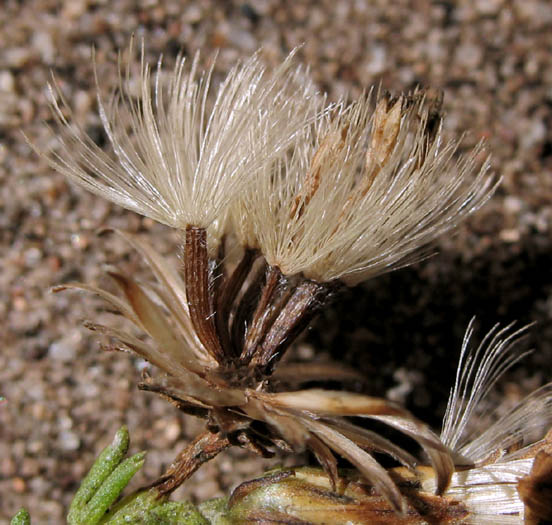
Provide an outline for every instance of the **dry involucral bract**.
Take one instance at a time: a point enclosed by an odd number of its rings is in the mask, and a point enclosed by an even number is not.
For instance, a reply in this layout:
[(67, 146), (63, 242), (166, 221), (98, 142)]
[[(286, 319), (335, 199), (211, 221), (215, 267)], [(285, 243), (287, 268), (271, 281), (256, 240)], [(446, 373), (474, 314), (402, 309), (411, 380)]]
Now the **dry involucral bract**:
[[(435, 477), (431, 468), (419, 465), (413, 472), (401, 467), (390, 469), (389, 473), (402, 493), (408, 497), (409, 505), (407, 513), (402, 516), (390, 513), (389, 503), (354, 474), (349, 472), (337, 493), (331, 485), (329, 477), (318, 469), (308, 468), (283, 469), (269, 473), (262, 478), (245, 483), (236, 489), (229, 502), (229, 515), (244, 522), (271, 521), (287, 524), (305, 522), (320, 525), (331, 523), (386, 524), (423, 525), (429, 523), (468, 525), (534, 525), (551, 522), (552, 516), (551, 496), (552, 472), (552, 384), (545, 385), (531, 394), (501, 418), (494, 418), (494, 409), (484, 409), (486, 395), (504, 372), (525, 355), (518, 343), (527, 331), (527, 327), (515, 331), (512, 324), (501, 329), (497, 324), (477, 347), (469, 344), (473, 333), (473, 320), (466, 333), (458, 366), (456, 381), (451, 393), (441, 435), (442, 442), (451, 448), (457, 463), (448, 488), (441, 496), (435, 496)], [(480, 419), (486, 415), (497, 421), (482, 426)]]

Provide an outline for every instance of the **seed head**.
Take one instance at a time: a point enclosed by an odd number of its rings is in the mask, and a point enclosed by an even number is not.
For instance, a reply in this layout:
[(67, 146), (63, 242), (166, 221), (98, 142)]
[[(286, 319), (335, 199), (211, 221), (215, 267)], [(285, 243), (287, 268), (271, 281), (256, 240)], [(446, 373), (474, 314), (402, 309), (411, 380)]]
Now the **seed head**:
[(260, 250), (270, 264), (277, 267), (286, 275), (301, 274), (320, 283), (338, 279), (351, 285), (413, 262), (426, 255), (429, 244), (481, 206), (494, 191), (497, 182), (490, 173), (487, 160), (475, 176), (477, 159), (482, 151), (482, 144), (464, 158), (455, 159), (458, 142), (443, 140), (439, 101), (431, 100), (420, 91), (394, 99), (370, 93), (349, 104), (340, 103), (331, 111), (327, 111), (297, 136), (291, 152), (266, 168), (245, 190), (233, 213), (234, 227), (242, 244)]
[[(233, 443), (268, 457), (277, 448), (296, 451), (311, 450), (329, 474), (335, 488), (338, 478), (336, 454), (349, 460), (396, 511), (404, 510), (407, 502), (388, 472), (371, 456), (372, 451), (387, 453), (413, 471), (417, 462), (413, 455), (387, 439), (350, 421), (350, 417), (375, 419), (409, 436), (424, 449), (434, 469), (436, 494), (445, 492), (454, 470), (450, 451), (428, 427), (397, 405), (384, 400), (347, 392), (308, 390), (282, 382), (277, 364), (293, 341), (344, 284), (350, 285), (409, 263), (423, 255), (428, 244), (483, 204), (497, 185), (486, 164), (472, 177), (481, 147), (463, 159), (455, 160), (457, 143), (443, 141), (439, 104), (420, 92), (395, 98), (367, 94), (352, 103), (327, 104), (290, 57), (271, 72), (261, 65), (259, 53), (234, 68), (215, 90), (212, 70), (199, 74), (197, 55), (191, 63), (180, 56), (168, 77), (163, 74), (161, 58), (153, 78), (142, 51), (138, 98), (129, 91), (130, 67), (121, 68), (119, 86), (107, 104), (98, 96), (100, 116), (113, 152), (107, 153), (65, 118), (66, 107), (53, 99), (53, 113), (59, 125), (60, 150), (47, 155), (51, 165), (78, 184), (122, 206), (182, 231), (182, 268), (175, 269), (138, 236), (122, 235), (147, 260), (156, 282), (142, 283), (119, 271), (109, 273), (120, 290), (119, 296), (82, 283), (71, 286), (95, 292), (150, 337), (147, 342), (118, 328), (88, 323), (88, 327), (114, 338), (117, 348), (130, 349), (153, 364), (160, 373), (144, 379), (141, 387), (170, 399), (183, 411), (206, 419), (207, 427), (158, 482), (161, 492), (171, 492), (205, 461)], [(319, 378), (321, 371), (338, 379), (343, 369), (328, 366), (300, 374), (305, 381)]]
[[(302, 68), (293, 65), (293, 53), (279, 66), (270, 71), (262, 64), (259, 53), (233, 67), (222, 82), (214, 87), (213, 66), (203, 73), (199, 69), (199, 53), (191, 60), (179, 55), (172, 72), (165, 74), (161, 56), (153, 74), (145, 59), (142, 47), (137, 96), (131, 88), (137, 83), (131, 75), (131, 63), (119, 62), (119, 84), (107, 102), (102, 97), (98, 86), (98, 104), (101, 121), (112, 150), (111, 154), (106, 153), (81, 129), (65, 117), (70, 111), (55, 83), (50, 86), (52, 111), (58, 125), (59, 149), (45, 155), (52, 167), (79, 185), (115, 203), (167, 225), (184, 230), (188, 224), (208, 229), (211, 236), (210, 250), (215, 248), (226, 228), (226, 218), (229, 205), (263, 166), (286, 150), (293, 135), (310, 117), (315, 92)], [(134, 54), (131, 43), (129, 54)]]

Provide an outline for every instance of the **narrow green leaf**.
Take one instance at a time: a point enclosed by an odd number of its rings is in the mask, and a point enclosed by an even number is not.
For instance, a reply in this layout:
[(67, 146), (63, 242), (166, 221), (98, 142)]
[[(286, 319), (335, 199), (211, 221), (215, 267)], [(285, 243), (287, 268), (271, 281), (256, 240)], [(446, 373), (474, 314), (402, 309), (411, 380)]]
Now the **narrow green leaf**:
[(27, 510), (23, 508), (22, 507), (12, 519), (10, 523), (10, 525), (31, 525), (31, 521), (30, 516)]
[(210, 525), (211, 522), (206, 520), (193, 504), (186, 502), (175, 502), (167, 501), (167, 496), (161, 494), (154, 488), (137, 493), (129, 495), (115, 506), (101, 521), (101, 525), (130, 525), (134, 524), (147, 525)]
[(129, 447), (129, 436), (127, 427), (123, 426), (117, 432), (112, 443), (102, 451), (85, 478), (82, 482), (80, 487), (72, 501), (68, 512), (67, 521), (69, 525), (82, 525), (82, 513), (88, 503), (102, 484), (122, 461)]
[(108, 514), (106, 514), (100, 522), (101, 525), (126, 525), (134, 523), (141, 523), (141, 520), (149, 511), (157, 506), (161, 505), (167, 501), (167, 496), (161, 496), (157, 490), (153, 488), (128, 495), (111, 508)]
[(210, 525), (208, 521), (202, 515), (194, 505), (188, 502), (167, 502), (150, 511), (146, 517), (145, 524), (158, 525), (173, 525), (177, 524), (182, 525)]
[(223, 525), (231, 525), (232, 521), (228, 517), (229, 510), (228, 505), (228, 498), (224, 497), (207, 500), (198, 505), (198, 511), (202, 514), (209, 524)]
[(131, 479), (144, 464), (145, 452), (141, 452), (121, 462), (98, 489), (87, 504), (81, 517), (81, 523), (78, 525), (96, 525), (119, 496)]

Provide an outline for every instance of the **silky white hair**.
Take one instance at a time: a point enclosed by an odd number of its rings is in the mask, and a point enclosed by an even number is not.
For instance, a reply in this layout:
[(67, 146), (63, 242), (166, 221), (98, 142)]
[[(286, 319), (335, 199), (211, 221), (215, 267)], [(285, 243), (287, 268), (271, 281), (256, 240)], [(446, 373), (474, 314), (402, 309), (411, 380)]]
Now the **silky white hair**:
[(436, 136), (429, 142), (426, 131), (430, 117), (430, 106), (422, 95), (408, 108), (404, 96), (387, 110), (381, 110), (388, 102), (372, 92), (349, 104), (342, 102), (305, 129), (295, 140), (293, 152), (270, 165), (246, 188), (234, 211), (234, 226), (244, 244), (258, 247), (270, 264), (279, 267), (284, 274), (303, 273), (306, 277), (319, 281), (339, 279), (351, 285), (413, 262), (424, 256), (428, 243), (452, 228), (486, 201), (496, 188), (496, 181), (490, 173), (488, 159), (477, 172), (476, 158), (484, 151), (481, 143), (463, 159), (455, 160), (458, 143), (443, 141), (441, 120), (437, 124)]
[(49, 86), (54, 117), (58, 124), (59, 149), (46, 155), (51, 165), (75, 183), (121, 206), (178, 229), (191, 225), (208, 229), (212, 240), (210, 249), (214, 249), (225, 229), (228, 206), (264, 166), (286, 151), (293, 136), (312, 116), (312, 99), (316, 98), (314, 88), (303, 68), (294, 64), (294, 51), (277, 67), (271, 70), (264, 66), (259, 52), (233, 67), (222, 82), (215, 89), (213, 78), (213, 65), (205, 72), (199, 72), (199, 52), (191, 61), (180, 55), (171, 73), (164, 73), (161, 56), (153, 76), (142, 45), (137, 97), (132, 92), (131, 60), (125, 66), (119, 58), (119, 87), (106, 103), (103, 99), (98, 85), (98, 104), (101, 121), (114, 155), (107, 154), (77, 125), (65, 116), (71, 112), (55, 82)]
[(272, 71), (262, 64), (260, 52), (234, 66), (217, 88), (213, 86), (213, 66), (202, 74), (197, 53), (191, 61), (179, 55), (172, 71), (164, 73), (161, 57), (153, 74), (146, 62), (143, 45), (137, 82), (131, 74), (132, 61), (119, 60), (119, 85), (107, 103), (98, 92), (99, 116), (113, 152), (104, 152), (70, 117), (70, 110), (55, 82), (49, 89), (60, 147), (45, 155), (51, 166), (81, 186), (124, 207), (180, 230), (190, 226), (207, 229), (209, 254), (215, 254), (223, 234), (233, 234), (243, 246), (259, 250), (270, 265), (278, 267), (285, 275), (301, 274), (319, 282), (340, 279), (349, 286), (425, 257), (428, 244), (480, 207), (494, 191), (497, 181), (489, 172), (488, 159), (479, 169), (477, 160), (484, 148), (481, 144), (465, 157), (456, 160), (458, 142), (444, 142), (439, 112), (418, 92), (392, 100), (371, 92), (352, 103), (328, 104), (324, 96), (318, 95), (305, 69), (294, 64), (294, 51)]
[[(552, 383), (546, 384), (529, 395), (516, 406), (482, 431), (474, 422), (475, 416), (493, 416), (483, 405), (487, 395), (503, 373), (529, 353), (520, 350), (519, 340), (526, 334), (528, 327), (515, 330), (513, 323), (501, 329), (498, 324), (487, 334), (479, 346), (471, 346), (470, 341), (473, 334), (474, 319), (469, 325), (464, 338), (454, 387), (451, 391), (440, 437), (443, 443), (453, 451), (456, 465), (465, 463), (466, 469), (459, 469), (454, 473), (446, 496), (463, 502), (480, 524), (519, 524), (524, 516), (524, 504), (518, 493), (518, 482), (530, 473), (535, 457), (535, 451), (552, 425)], [(429, 479), (423, 484), (427, 491), (432, 490), (433, 480)]]

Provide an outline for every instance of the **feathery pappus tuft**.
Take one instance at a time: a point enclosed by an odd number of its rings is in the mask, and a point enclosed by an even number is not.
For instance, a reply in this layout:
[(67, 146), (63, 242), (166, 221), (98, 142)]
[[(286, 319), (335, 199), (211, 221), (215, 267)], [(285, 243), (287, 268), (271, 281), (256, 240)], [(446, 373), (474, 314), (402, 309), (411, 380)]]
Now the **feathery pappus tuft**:
[[(474, 415), (485, 416), (481, 406), (489, 392), (503, 373), (528, 353), (520, 351), (519, 341), (527, 331), (527, 327), (515, 331), (512, 324), (502, 328), (497, 325), (490, 331), (478, 347), (470, 347), (470, 340), (473, 330), (473, 320), (469, 326), (464, 340), (455, 384), (450, 396), (443, 424), (441, 439), (455, 454), (455, 463), (467, 465), (453, 475), (447, 495), (460, 499), (477, 519), (477, 523), (501, 524), (520, 523), (526, 512), (531, 513), (532, 503), (527, 504), (520, 490), (520, 485), (526, 477), (530, 478), (538, 454), (552, 455), (552, 383), (546, 384), (529, 395), (511, 410), (499, 418), (494, 418), (492, 413), (487, 415), (496, 420), (482, 431), (473, 421)], [(552, 475), (549, 470), (547, 482), (552, 483)], [(526, 519), (525, 523), (536, 523)]]
[(199, 72), (199, 54), (191, 61), (179, 56), (171, 73), (164, 74), (160, 57), (153, 76), (142, 51), (137, 97), (133, 95), (130, 63), (119, 63), (119, 85), (107, 103), (97, 92), (100, 117), (113, 152), (110, 156), (65, 115), (71, 112), (55, 84), (51, 86), (53, 115), (58, 125), (59, 149), (46, 155), (52, 167), (83, 187), (118, 204), (182, 231), (191, 226), (209, 230), (209, 254), (214, 254), (224, 233), (234, 235), (245, 249), (255, 249), (286, 276), (300, 275), (321, 283), (339, 279), (349, 286), (415, 261), (426, 255), (428, 245), (477, 209), (492, 195), (498, 181), (489, 173), (488, 159), (478, 170), (477, 159), (483, 151), (482, 143), (461, 159), (456, 159), (458, 143), (442, 139), (441, 97), (430, 97), (421, 90), (394, 98), (371, 91), (352, 103), (327, 104), (325, 97), (317, 94), (304, 69), (294, 65), (293, 51), (281, 65), (269, 72), (262, 64), (259, 53), (236, 65), (215, 90), (212, 79), (213, 68)]
[(290, 155), (279, 158), (247, 187), (234, 212), (234, 226), (243, 245), (259, 249), (270, 264), (279, 268), (285, 275), (302, 274), (311, 279), (321, 282), (339, 279), (351, 285), (416, 261), (426, 253), (428, 244), (453, 227), (483, 204), (495, 190), (497, 180), (489, 173), (489, 163), (485, 161), (477, 174), (476, 158), (484, 150), (481, 144), (470, 154), (459, 160), (455, 159), (458, 142), (443, 140), (439, 99), (431, 99), (422, 91), (393, 98), (371, 92), (349, 104), (343, 102), (308, 126), (298, 136)]
[[(293, 65), (293, 51), (282, 64), (270, 71), (263, 65), (259, 53), (233, 67), (222, 82), (216, 88), (212, 79), (214, 63), (205, 73), (199, 70), (199, 52), (192, 60), (179, 56), (172, 72), (165, 73), (161, 56), (153, 73), (146, 61), (142, 44), (137, 96), (132, 90), (137, 81), (131, 75), (132, 59), (125, 64), (119, 58), (119, 84), (107, 102), (100, 95), (99, 81), (96, 76), (100, 119), (113, 151), (111, 155), (103, 151), (84, 131), (66, 117), (71, 112), (56, 84), (50, 86), (52, 113), (58, 125), (56, 130), (60, 143), (59, 149), (46, 155), (52, 167), (79, 185), (121, 206), (178, 229), (191, 225), (209, 229), (213, 246), (224, 232), (228, 206), (262, 167), (287, 150), (292, 136), (311, 119), (316, 98), (314, 89), (303, 68)], [(127, 54), (133, 55), (132, 43)]]

